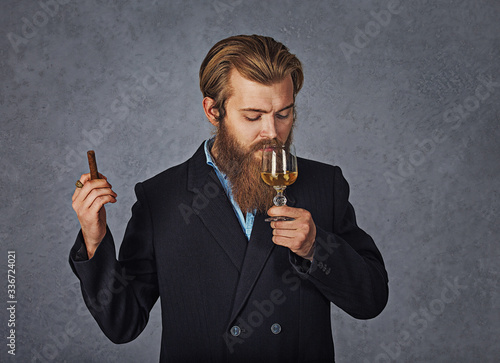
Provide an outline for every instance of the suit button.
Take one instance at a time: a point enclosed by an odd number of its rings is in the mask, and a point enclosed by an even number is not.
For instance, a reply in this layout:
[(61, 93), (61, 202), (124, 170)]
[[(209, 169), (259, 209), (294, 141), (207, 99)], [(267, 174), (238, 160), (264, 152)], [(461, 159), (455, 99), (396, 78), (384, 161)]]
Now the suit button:
[(273, 334), (279, 334), (281, 332), (281, 328), (280, 324), (276, 323), (275, 323), (271, 326), (271, 330)]
[(230, 331), (231, 335), (236, 337), (240, 335), (241, 334), (241, 330), (239, 326), (234, 326), (232, 327), (231, 327)]

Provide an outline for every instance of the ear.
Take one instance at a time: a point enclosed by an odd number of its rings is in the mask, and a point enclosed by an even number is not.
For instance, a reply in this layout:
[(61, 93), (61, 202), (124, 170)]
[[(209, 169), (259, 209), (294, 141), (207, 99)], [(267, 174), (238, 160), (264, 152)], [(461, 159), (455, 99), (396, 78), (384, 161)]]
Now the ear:
[(214, 108), (215, 102), (216, 101), (209, 97), (205, 97), (203, 100), (203, 108), (206, 116), (211, 124), (217, 127), (218, 127), (219, 123), (218, 124), (217, 117), (219, 116), (219, 112), (218, 109)]

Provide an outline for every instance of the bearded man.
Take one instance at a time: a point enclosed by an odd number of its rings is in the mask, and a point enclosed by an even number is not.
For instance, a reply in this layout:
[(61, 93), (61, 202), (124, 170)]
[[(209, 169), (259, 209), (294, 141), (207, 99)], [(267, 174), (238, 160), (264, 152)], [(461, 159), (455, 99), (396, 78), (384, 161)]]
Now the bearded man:
[[(189, 160), (135, 186), (136, 199), (117, 260), (112, 235), (106, 225), (104, 204), (116, 202), (116, 194), (105, 178), (91, 180), (89, 174), (82, 175), (73, 197), (73, 205), (81, 225), (81, 230), (70, 253), (71, 267), (80, 280), (84, 299), (90, 311), (107, 337), (117, 344), (135, 339), (147, 324), (149, 312), (160, 296), (163, 322), (160, 362), (253, 362), (259, 359), (266, 362), (334, 362), (330, 308), (331, 302), (355, 318), (366, 319), (375, 317), (383, 310), (388, 298), (387, 275), (382, 258), (371, 237), (357, 226), (353, 207), (348, 200), (349, 188), (339, 167), (299, 158), (300, 177), (286, 191), (289, 202), (287, 206), (270, 206), (275, 191), (260, 180), (260, 163), (263, 144), (270, 142), (290, 145), (295, 118), (295, 99), (303, 83), (302, 64), (284, 45), (267, 36), (233, 36), (222, 40), (211, 48), (200, 68), (200, 84), (205, 114), (216, 129), (215, 137), (204, 142)], [(266, 223), (266, 216), (290, 216), (293, 220)]]

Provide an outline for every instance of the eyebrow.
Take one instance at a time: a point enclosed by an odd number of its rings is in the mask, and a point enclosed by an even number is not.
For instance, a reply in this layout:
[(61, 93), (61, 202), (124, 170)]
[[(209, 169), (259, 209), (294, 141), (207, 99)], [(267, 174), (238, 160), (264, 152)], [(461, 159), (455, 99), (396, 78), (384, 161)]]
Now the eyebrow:
[[(260, 109), (250, 108), (242, 108), (244, 109), (240, 109), (240, 111), (246, 111), (255, 112), (264, 113), (268, 113), (269, 111), (264, 110)], [(277, 111), (277, 113), (284, 111), (293, 107), (294, 105), (294, 103), (291, 104)]]

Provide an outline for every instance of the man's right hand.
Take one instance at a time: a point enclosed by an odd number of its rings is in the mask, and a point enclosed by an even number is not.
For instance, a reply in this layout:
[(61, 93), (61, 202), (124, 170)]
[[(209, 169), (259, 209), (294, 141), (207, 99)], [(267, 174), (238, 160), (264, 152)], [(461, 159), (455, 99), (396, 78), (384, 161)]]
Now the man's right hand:
[(90, 174), (83, 174), (79, 179), (83, 185), (82, 189), (77, 187), (72, 197), (72, 206), (76, 213), (81, 226), (83, 236), (89, 259), (92, 258), (98, 246), (106, 234), (106, 213), (104, 205), (108, 203), (115, 203), (117, 195), (111, 188), (113, 187), (107, 181), (106, 177), (100, 174), (101, 179), (90, 180)]

